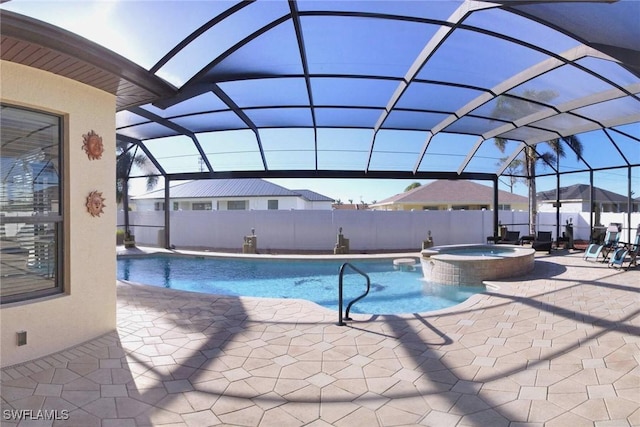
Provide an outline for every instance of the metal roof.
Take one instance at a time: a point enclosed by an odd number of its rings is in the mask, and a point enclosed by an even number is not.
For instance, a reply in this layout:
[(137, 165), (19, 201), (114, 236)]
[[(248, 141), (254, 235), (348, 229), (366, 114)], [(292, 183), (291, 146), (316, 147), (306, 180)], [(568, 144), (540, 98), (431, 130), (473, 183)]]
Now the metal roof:
[(325, 201), (334, 203), (335, 199), (328, 197), (314, 191), (305, 189), (300, 190), (298, 189), (290, 190), (303, 198), (308, 201), (314, 202), (319, 201), (317, 202)]
[[(640, 2), (631, 0), (554, 2), (548, 1), (295, 1), (55, 2), (53, 12), (40, 2), (6, 2), (1, 5), (2, 58), (70, 77), (117, 95), (117, 139), (141, 147), (154, 163), (158, 174), (173, 179), (228, 177), (305, 177), (450, 178), (488, 179), (509, 172), (508, 167), (529, 145), (544, 153), (547, 140), (578, 134), (586, 148), (581, 156), (570, 155), (546, 167), (546, 173), (588, 171), (640, 165)], [(106, 10), (81, 23), (84, 9)], [(107, 49), (76, 34), (85, 30), (85, 37), (100, 37)], [(507, 139), (504, 153), (495, 146), (495, 137)]]
[[(188, 198), (214, 198), (237, 197), (301, 197), (311, 201), (332, 201), (332, 199), (317, 193), (307, 190), (290, 190), (276, 184), (260, 179), (255, 178), (253, 179), (213, 179), (190, 181), (171, 186), (171, 199)], [(137, 200), (144, 199), (164, 199), (164, 189), (149, 192), (133, 198)]]

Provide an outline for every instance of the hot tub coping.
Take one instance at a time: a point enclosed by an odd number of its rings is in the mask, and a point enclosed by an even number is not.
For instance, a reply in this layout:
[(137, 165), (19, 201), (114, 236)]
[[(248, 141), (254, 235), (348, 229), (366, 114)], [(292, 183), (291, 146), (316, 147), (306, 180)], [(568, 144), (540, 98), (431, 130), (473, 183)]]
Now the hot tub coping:
[[(485, 248), (490, 249), (500, 249), (504, 251), (498, 258), (503, 258), (521, 256), (527, 254), (535, 254), (535, 250), (529, 247), (525, 247), (518, 245), (498, 245), (500, 246), (483, 244), (457, 244), (455, 245), (450, 245), (436, 246), (422, 250), (421, 254), (423, 258), (430, 258), (446, 260), (452, 258), (463, 260), (469, 260), (478, 259), (487, 260), (491, 259), (484, 256), (456, 254), (456, 250), (475, 249), (481, 249)], [(454, 252), (453, 254), (444, 251)]]

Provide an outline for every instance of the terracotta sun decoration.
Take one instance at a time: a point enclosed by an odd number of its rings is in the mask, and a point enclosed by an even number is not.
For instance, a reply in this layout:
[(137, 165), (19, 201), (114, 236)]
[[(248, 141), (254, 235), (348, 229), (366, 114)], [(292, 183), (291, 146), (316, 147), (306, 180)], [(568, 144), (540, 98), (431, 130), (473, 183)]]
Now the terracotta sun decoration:
[(103, 147), (102, 137), (97, 134), (92, 130), (88, 133), (83, 135), (83, 148), (87, 154), (88, 158), (91, 160), (100, 159), (104, 151), (104, 145)]
[(104, 213), (103, 209), (106, 205), (104, 203), (105, 198), (102, 197), (102, 192), (92, 191), (87, 197), (86, 207), (91, 216), (97, 216), (99, 217), (101, 213)]

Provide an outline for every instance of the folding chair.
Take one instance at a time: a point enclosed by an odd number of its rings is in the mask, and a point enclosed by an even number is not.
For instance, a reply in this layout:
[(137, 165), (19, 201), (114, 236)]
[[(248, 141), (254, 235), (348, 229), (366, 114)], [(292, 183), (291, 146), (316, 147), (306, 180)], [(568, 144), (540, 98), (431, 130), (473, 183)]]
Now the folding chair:
[(536, 239), (532, 243), (532, 248), (537, 251), (546, 251), (551, 254), (552, 246), (552, 232), (539, 231)]
[(602, 244), (594, 243), (590, 244), (585, 252), (584, 260), (592, 259), (597, 262), (599, 256), (602, 254), (603, 258), (602, 262), (606, 261), (610, 252), (617, 248), (621, 233), (617, 225), (610, 225), (607, 229), (604, 241)]
[(514, 245), (519, 243), (520, 236), (520, 232), (518, 231), (507, 231), (505, 236), (503, 238), (496, 242), (496, 243), (501, 244), (514, 244)]
[(640, 225), (639, 225), (636, 232), (636, 236), (634, 241), (628, 249), (629, 261), (626, 270), (628, 270), (632, 265), (637, 267), (637, 258), (640, 251)]
[(608, 264), (609, 267), (622, 268), (627, 255), (629, 251), (628, 247), (617, 247), (613, 252)]

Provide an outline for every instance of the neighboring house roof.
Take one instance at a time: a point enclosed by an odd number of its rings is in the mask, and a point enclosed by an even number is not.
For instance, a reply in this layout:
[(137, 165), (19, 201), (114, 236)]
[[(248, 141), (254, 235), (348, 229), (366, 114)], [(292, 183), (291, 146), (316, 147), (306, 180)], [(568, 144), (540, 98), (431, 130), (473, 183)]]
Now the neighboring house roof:
[[(380, 201), (371, 206), (376, 206), (394, 204), (423, 204), (427, 203), (432, 205), (441, 204), (458, 204), (456, 203), (481, 204), (486, 203), (491, 204), (493, 200), (493, 188), (470, 181), (462, 180), (438, 180), (431, 183), (417, 187), (407, 192), (401, 193)], [(500, 203), (528, 203), (527, 197), (499, 190), (499, 199)]]
[[(564, 201), (574, 200), (577, 201), (590, 200), (590, 186), (586, 184), (575, 184), (567, 187), (560, 187), (560, 195), (559, 200)], [(627, 197), (623, 195), (596, 187), (594, 187), (594, 200), (601, 202), (615, 202), (622, 203), (627, 202)], [(538, 202), (549, 201), (556, 202), (556, 189), (537, 193)]]
[(317, 201), (323, 201), (332, 202), (335, 200), (329, 197), (328, 197), (316, 192), (309, 190), (302, 189), (302, 190), (296, 189), (291, 191), (297, 194), (308, 201), (314, 202)]
[[(190, 181), (180, 184), (172, 186), (170, 193), (172, 199), (181, 198), (212, 198), (235, 197), (301, 197), (309, 201), (333, 201), (333, 199), (309, 190), (290, 190), (276, 184), (260, 179), (208, 179), (204, 180)], [(133, 198), (134, 200), (149, 199), (160, 199), (164, 198), (164, 189), (149, 192)]]

